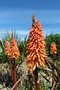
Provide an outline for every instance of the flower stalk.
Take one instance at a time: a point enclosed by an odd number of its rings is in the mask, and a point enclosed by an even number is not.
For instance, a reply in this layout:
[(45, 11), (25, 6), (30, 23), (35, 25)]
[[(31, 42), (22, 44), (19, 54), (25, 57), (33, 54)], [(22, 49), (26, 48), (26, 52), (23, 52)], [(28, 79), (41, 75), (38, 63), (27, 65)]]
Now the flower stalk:
[[(52, 64), (55, 65), (55, 62), (54, 62), (56, 54), (57, 54), (57, 47), (55, 43), (56, 42), (52, 42), (50, 46), (50, 53), (52, 57)], [(52, 87), (53, 87), (55, 82), (54, 77), (54, 68), (52, 68)], [(54, 89), (55, 88), (51, 89), (54, 90)]]
[[(6, 54), (9, 60), (9, 65), (10, 73), (13, 85), (17, 82), (16, 68), (16, 65), (15, 60), (17, 60), (19, 58), (20, 54), (17, 44), (16, 40), (14, 38), (12, 34), (11, 39), (11, 41), (9, 42), (5, 40), (4, 45), (4, 50), (5, 56)], [(13, 89), (16, 90), (17, 90), (17, 86)]]
[(34, 78), (36, 89), (36, 90), (40, 90), (40, 87), (38, 75), (38, 68), (42, 67), (43, 69), (44, 66), (46, 54), (45, 47), (45, 42), (43, 36), (42, 27), (39, 21), (36, 21), (35, 16), (32, 17), (32, 23), (33, 21), (32, 26), (30, 29), (29, 37), (27, 45), (27, 52), (26, 50), (27, 58), (27, 65), (28, 71), (33, 71)]

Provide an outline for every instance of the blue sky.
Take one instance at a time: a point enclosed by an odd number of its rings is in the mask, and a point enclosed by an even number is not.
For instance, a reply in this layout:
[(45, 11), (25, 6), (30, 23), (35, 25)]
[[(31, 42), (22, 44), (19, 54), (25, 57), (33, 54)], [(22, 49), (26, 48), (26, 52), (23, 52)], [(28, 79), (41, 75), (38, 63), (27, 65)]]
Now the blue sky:
[(4, 37), (6, 33), (7, 32), (11, 33), (12, 31), (16, 31), (16, 32), (19, 36), (19, 38), (20, 36), (23, 40), (26, 34), (28, 35), (30, 27), (31, 27), (32, 21), (31, 19), (32, 15), (35, 15), (37, 20), (39, 20), (41, 23), (43, 27), (44, 37), (47, 33), (47, 35), (51, 33), (60, 33), (60, 0), (0, 0), (0, 39)]

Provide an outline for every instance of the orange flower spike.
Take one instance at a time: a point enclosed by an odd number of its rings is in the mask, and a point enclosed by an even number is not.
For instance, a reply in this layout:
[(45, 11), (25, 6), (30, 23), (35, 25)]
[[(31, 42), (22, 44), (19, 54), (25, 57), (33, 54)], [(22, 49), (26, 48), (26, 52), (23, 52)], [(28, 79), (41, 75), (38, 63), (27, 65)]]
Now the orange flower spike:
[(50, 54), (56, 54), (57, 52), (57, 48), (55, 43), (53, 43), (55, 42), (51, 43), (50, 48)]
[[(30, 28), (29, 39), (28, 39), (28, 43), (27, 43), (27, 51), (26, 52), (27, 52), (27, 57), (29, 56), (30, 60), (28, 60), (28, 58), (27, 58), (27, 66), (29, 70), (34, 70), (36, 68), (36, 65), (37, 67), (40, 67), (40, 66), (43, 67), (44, 66), (45, 58), (46, 57), (46, 51), (45, 51), (45, 41), (44, 42), (43, 33), (42, 33), (42, 27), (39, 21), (36, 22), (36, 20), (34, 21), (33, 25), (30, 30)], [(28, 67), (30, 65), (34, 67)], [(33, 63), (30, 63), (30, 62), (33, 62)], [(35, 64), (33, 65), (33, 63)], [(30, 53), (31, 53), (31, 54)], [(30, 56), (29, 55), (30, 55)]]
[(5, 56), (6, 54), (9, 58), (11, 55), (11, 49), (9, 43), (8, 45), (8, 41), (5, 40), (4, 43), (4, 50)]
[(12, 52), (11, 58), (14, 59), (15, 57), (15, 59), (19, 58), (20, 54), (17, 44), (16, 40), (12, 37), (11, 40), (10, 44), (11, 50), (11, 54)]

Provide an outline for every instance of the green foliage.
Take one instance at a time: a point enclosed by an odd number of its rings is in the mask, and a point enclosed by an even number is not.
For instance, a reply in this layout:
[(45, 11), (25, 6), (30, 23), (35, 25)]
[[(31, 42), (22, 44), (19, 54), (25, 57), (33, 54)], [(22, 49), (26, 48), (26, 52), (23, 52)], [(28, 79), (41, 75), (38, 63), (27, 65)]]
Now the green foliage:
[(3, 50), (3, 43), (0, 39), (0, 46)]
[[(24, 90), (34, 90), (33, 79), (32, 76), (30, 76), (30, 79), (27, 78), (24, 80)], [(27, 76), (28, 77), (28, 76)]]
[(56, 87), (56, 90), (60, 90), (60, 83), (58, 83)]
[[(48, 37), (47, 35), (45, 39), (46, 43), (46, 48), (48, 56), (50, 56), (50, 44), (53, 42), (55, 42), (57, 46), (57, 55), (53, 57), (51, 57), (51, 59), (53, 58), (55, 63), (55, 65), (54, 65), (50, 62), (51, 60), (48, 60), (46, 63), (49, 69), (50, 68), (52, 71), (52, 67), (55, 71), (56, 72), (53, 72), (55, 78), (53, 79), (57, 82), (56, 87), (59, 88), (60, 83), (59, 79), (60, 81), (60, 72), (59, 74), (60, 68), (60, 34), (50, 34)], [(55, 89), (58, 90), (60, 89)]]
[(18, 45), (21, 55), (22, 56), (26, 57), (26, 51), (27, 39), (28, 41), (27, 37), (27, 35), (24, 40), (23, 42), (21, 39), (18, 41)]
[(45, 82), (42, 80), (40, 80), (40, 90), (47, 90)]
[(0, 43), (0, 55), (3, 51), (3, 45), (1, 40)]
[[(40, 70), (44, 73), (39, 72), (41, 73), (40, 74), (44, 79), (40, 80), (40, 86), (41, 90), (49, 90), (46, 88), (49, 88), (46, 83), (47, 81), (48, 84), (48, 81), (50, 85), (51, 84), (47, 78), (48, 77), (53, 78), (51, 76), (52, 72), (49, 70), (52, 70), (52, 66), (54, 68), (56, 72), (53, 72), (55, 76), (53, 77), (56, 78), (57, 84), (56, 83), (56, 88), (59, 88), (59, 89), (55, 89), (58, 90), (60, 90), (60, 88), (59, 85), (60, 85), (59, 83), (60, 73), (59, 72), (60, 68), (59, 70), (60, 67), (56, 67), (59, 66), (60, 66), (60, 34), (50, 34), (48, 37), (47, 35), (45, 39), (46, 43), (46, 48), (48, 56), (50, 56), (50, 44), (53, 42), (55, 42), (57, 46), (58, 52), (56, 60), (56, 64), (58, 64), (56, 66), (52, 65), (52, 60), (50, 57), (51, 60), (47, 60), (46, 63), (46, 65), (48, 69), (47, 70), (45, 69)], [(18, 60), (16, 60), (16, 63), (18, 67), (17, 68), (17, 73), (19, 69), (19, 68), (24, 61), (26, 56), (26, 47), (28, 39), (27, 36), (25, 37), (24, 41), (20, 39), (17, 38), (14, 32), (15, 37), (17, 41), (20, 52), (20, 56)], [(30, 80), (28, 80), (28, 75), (24, 80), (24, 84), (23, 82), (24, 86), (24, 90), (34, 90), (34, 82), (31, 81), (33, 81), (32, 76)], [(5, 56), (4, 52), (4, 48), (3, 44), (4, 38), (3, 41), (0, 41), (0, 60), (1, 64), (3, 62), (5, 62), (3, 63), (8, 62), (8, 58)], [(6, 40), (10, 41), (10, 35), (8, 32), (7, 35), (5, 38)], [(44, 80), (45, 78), (46, 82), (44, 82)], [(20, 71), (18, 74), (20, 75)], [(45, 73), (46, 76), (44, 76)], [(18, 87), (21, 88), (21, 86)], [(56, 74), (57, 72), (57, 76)]]
[(7, 56), (3, 53), (1, 53), (0, 56), (0, 63), (1, 63), (4, 62), (2, 63), (8, 62), (8, 60)]
[(4, 63), (8, 61), (7, 57), (5, 56), (4, 51), (3, 41), (0, 41), (0, 63), (4, 62), (2, 63)]
[(6, 40), (9, 41), (10, 41), (11, 37), (9, 33), (7, 32), (5, 37), (3, 38), (3, 42), (5, 38)]

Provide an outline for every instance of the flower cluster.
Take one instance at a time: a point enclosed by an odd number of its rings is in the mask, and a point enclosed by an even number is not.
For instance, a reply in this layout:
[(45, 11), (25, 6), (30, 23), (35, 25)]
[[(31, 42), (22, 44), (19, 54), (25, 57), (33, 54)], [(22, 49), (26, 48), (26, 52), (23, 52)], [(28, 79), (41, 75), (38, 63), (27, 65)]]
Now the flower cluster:
[(27, 64), (28, 70), (35, 70), (36, 67), (41, 67), (39, 66), (44, 67), (45, 58), (46, 56), (45, 43), (42, 30), (42, 27), (39, 21), (38, 21), (34, 23), (30, 30), (29, 37), (27, 45), (27, 51), (26, 52), (27, 56), (26, 60), (27, 58)]
[(50, 46), (50, 54), (56, 54), (57, 52), (57, 48), (55, 43), (53, 41)]
[(11, 38), (10, 44), (9, 42), (5, 40), (4, 43), (4, 52), (6, 56), (7, 54), (8, 58), (15, 59), (19, 58), (20, 54), (17, 44), (16, 40), (12, 37)]

